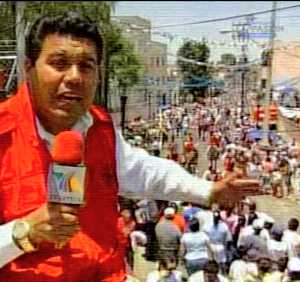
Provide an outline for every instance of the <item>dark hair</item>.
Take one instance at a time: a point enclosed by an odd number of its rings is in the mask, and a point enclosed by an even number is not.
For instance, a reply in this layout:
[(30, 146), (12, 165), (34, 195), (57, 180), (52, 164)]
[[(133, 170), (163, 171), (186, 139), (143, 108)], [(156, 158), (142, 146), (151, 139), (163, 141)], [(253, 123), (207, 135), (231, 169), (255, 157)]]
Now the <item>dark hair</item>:
[(288, 222), (288, 229), (295, 231), (297, 230), (299, 225), (299, 221), (295, 218), (291, 218)]
[(248, 225), (253, 225), (251, 224), (255, 221), (254, 220), (258, 218), (257, 214), (255, 213), (249, 213), (248, 220)]
[(191, 231), (191, 232), (195, 232), (199, 231), (199, 223), (198, 219), (194, 218), (192, 218), (189, 222), (189, 227)]
[(217, 274), (219, 271), (219, 267), (218, 263), (214, 260), (209, 260), (211, 261), (208, 261), (204, 267), (204, 272), (215, 274)]
[(256, 211), (256, 209), (257, 207), (255, 202), (251, 202), (249, 205), (249, 210), (252, 211)]
[(238, 216), (238, 222), (242, 220), (243, 224), (247, 223), (246, 222), (246, 218), (245, 215), (241, 214), (239, 215)]
[(244, 258), (246, 256), (248, 249), (246, 248), (247, 247), (242, 245), (238, 247), (237, 250), (237, 254), (240, 259)]
[(61, 14), (53, 16), (43, 16), (39, 18), (33, 23), (27, 36), (26, 35), (25, 44), (26, 44), (25, 49), (26, 57), (31, 60), (32, 65), (34, 65), (40, 54), (43, 42), (46, 37), (50, 34), (69, 35), (76, 38), (85, 38), (89, 39), (94, 42), (97, 50), (97, 54), (98, 64), (100, 64), (102, 59), (103, 45), (103, 38), (96, 24), (90, 19), (86, 16), (82, 15), (78, 12), (71, 11)]
[(172, 256), (168, 257), (166, 257), (159, 259), (159, 261), (158, 268), (161, 269), (169, 269), (167, 270), (173, 269), (173, 267), (177, 268), (177, 261), (176, 257)]
[(280, 272), (284, 272), (286, 269), (288, 265), (288, 256), (282, 256), (284, 257), (280, 257), (277, 262), (278, 269)]

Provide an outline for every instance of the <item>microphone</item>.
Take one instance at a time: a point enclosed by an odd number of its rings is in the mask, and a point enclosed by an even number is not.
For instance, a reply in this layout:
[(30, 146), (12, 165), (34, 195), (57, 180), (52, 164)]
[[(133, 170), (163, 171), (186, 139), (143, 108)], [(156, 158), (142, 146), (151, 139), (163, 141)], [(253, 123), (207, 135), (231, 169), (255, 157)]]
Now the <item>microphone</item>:
[(82, 162), (83, 152), (83, 137), (80, 132), (73, 130), (66, 130), (68, 131), (63, 131), (56, 135), (54, 140), (53, 147), (51, 151), (52, 160), (56, 163), (64, 165), (69, 165), (74, 166), (78, 165)]
[(81, 133), (74, 130), (67, 130), (61, 132), (55, 136), (52, 149), (50, 153), (52, 158), (53, 163), (51, 167), (51, 173), (49, 173), (48, 197), (48, 201), (51, 202), (69, 204), (84, 204), (85, 186), (85, 177), (86, 167), (82, 164), (84, 144), (84, 139)]

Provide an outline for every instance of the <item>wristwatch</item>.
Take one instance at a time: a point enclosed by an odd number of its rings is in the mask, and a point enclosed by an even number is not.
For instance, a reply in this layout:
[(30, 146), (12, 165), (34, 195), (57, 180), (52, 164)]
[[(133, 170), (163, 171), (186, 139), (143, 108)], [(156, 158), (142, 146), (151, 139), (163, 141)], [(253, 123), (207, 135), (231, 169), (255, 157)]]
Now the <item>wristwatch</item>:
[(37, 250), (37, 248), (30, 242), (29, 237), (30, 229), (31, 227), (29, 223), (25, 220), (21, 220), (23, 219), (19, 220), (16, 220), (16, 221), (13, 227), (12, 235), (13, 239), (17, 246), (21, 249), (26, 253), (29, 253)]

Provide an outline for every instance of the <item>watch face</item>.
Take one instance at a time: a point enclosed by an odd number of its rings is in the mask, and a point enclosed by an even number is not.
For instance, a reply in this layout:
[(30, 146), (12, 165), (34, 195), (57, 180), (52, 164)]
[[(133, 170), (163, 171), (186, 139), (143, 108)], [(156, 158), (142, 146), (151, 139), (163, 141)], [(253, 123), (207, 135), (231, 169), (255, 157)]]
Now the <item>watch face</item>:
[(25, 221), (16, 221), (15, 226), (14, 224), (13, 235), (16, 239), (21, 239), (27, 237), (29, 232), (30, 228), (29, 224)]

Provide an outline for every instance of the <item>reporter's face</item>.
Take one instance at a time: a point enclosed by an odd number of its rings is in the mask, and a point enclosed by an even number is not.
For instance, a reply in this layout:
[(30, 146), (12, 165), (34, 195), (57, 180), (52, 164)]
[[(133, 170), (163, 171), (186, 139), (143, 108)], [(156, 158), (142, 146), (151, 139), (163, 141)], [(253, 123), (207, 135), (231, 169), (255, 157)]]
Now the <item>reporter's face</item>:
[(29, 62), (27, 64), (27, 72), (30, 85), (33, 103), (36, 112), (43, 123), (56, 124), (65, 127), (72, 127), (81, 115), (85, 113), (89, 108), (93, 101), (98, 82), (99, 72), (96, 47), (93, 41), (85, 38), (74, 38), (68, 35), (60, 35), (56, 33), (46, 36), (43, 42), (40, 54), (34, 65)]

